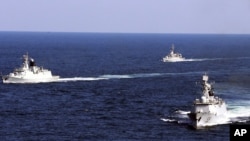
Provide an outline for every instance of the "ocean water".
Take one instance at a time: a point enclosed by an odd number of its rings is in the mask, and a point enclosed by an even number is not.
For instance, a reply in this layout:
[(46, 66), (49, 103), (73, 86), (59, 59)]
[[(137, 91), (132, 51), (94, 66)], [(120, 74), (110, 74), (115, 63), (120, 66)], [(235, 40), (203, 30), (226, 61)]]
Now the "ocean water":
[[(0, 71), (4, 76), (22, 64), (21, 56), (27, 53), (36, 60), (37, 65), (51, 70), (54, 75), (60, 75), (61, 79), (57, 82), (32, 84), (0, 84), (0, 140), (128, 140), (191, 141), (202, 140), (229, 141), (229, 125), (235, 123), (250, 124), (250, 35), (220, 35), (186, 34), (124, 34), (102, 33), (57, 33), (17, 32), (0, 32)], [(201, 95), (198, 83), (205, 72), (210, 76), (210, 81), (214, 82), (215, 94), (225, 100), (228, 106), (230, 122), (199, 130), (192, 129), (187, 114), (190, 110), (193, 100)], [(169, 63), (161, 62), (162, 58), (168, 54), (172, 44), (174, 44), (176, 51), (181, 53), (188, 61)]]

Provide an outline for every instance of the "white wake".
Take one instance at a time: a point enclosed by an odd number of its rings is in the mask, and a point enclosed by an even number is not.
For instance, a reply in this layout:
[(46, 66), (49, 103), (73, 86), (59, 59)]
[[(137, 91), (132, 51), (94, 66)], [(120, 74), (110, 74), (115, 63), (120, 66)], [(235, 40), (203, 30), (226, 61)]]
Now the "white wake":
[[(228, 60), (243, 59), (250, 59), (250, 57), (238, 57), (234, 58), (199, 58), (201, 59), (197, 58), (193, 58), (181, 60), (175, 61), (173, 62), (188, 62), (203, 61), (207, 61), (222, 60)], [(162, 60), (161, 60), (161, 61), (165, 62)]]
[(197, 74), (201, 74), (204, 72), (184, 72), (182, 73), (145, 73), (129, 74), (120, 74), (122, 75), (110, 74), (102, 75), (95, 77), (80, 77), (64, 78), (59, 78), (58, 80), (52, 81), (55, 82), (62, 82), (79, 81), (93, 81), (102, 80), (119, 79), (125, 79), (140, 78), (157, 77), (166, 76), (183, 75)]
[(106, 78), (92, 77), (75, 77), (71, 78), (60, 78), (54, 82), (63, 82), (78, 81), (92, 81), (101, 80), (105, 80)]

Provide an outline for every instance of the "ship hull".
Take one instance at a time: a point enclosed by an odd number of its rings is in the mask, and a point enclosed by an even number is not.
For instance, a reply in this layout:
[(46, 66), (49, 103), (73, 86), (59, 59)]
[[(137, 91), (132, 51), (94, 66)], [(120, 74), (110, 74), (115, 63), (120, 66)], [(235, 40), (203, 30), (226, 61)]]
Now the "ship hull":
[(43, 77), (38, 77), (28, 78), (22, 77), (24, 78), (14, 77), (10, 77), (7, 76), (3, 77), (3, 83), (41, 83), (50, 82), (54, 82), (58, 80), (59, 78), (59, 76)]
[(163, 62), (175, 62), (184, 61), (186, 59), (182, 58), (175, 57), (173, 58), (163, 58)]
[(226, 105), (224, 104), (220, 105), (208, 105), (200, 107), (200, 105), (195, 108), (195, 109), (199, 109), (199, 111), (194, 111), (188, 114), (189, 118), (191, 119), (192, 123), (191, 123), (194, 128), (197, 129), (205, 128), (206, 127), (220, 124), (224, 123), (228, 121), (227, 114)]

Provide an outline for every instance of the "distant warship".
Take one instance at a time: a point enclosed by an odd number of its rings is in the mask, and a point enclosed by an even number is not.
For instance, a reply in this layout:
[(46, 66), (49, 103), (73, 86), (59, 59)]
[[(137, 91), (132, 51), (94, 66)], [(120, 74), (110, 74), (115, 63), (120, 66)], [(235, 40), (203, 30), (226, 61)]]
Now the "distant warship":
[(174, 50), (174, 46), (172, 43), (172, 47), (169, 54), (163, 58), (163, 62), (174, 62), (183, 61), (186, 59), (183, 57), (182, 56), (180, 53), (175, 53)]
[(36, 66), (34, 59), (30, 58), (29, 58), (28, 54), (24, 55), (23, 56), (23, 63), (21, 67), (20, 68), (16, 68), (13, 72), (8, 75), (2, 76), (3, 83), (32, 83), (49, 82), (59, 79), (59, 76), (52, 76), (52, 74), (50, 70), (40, 67)]

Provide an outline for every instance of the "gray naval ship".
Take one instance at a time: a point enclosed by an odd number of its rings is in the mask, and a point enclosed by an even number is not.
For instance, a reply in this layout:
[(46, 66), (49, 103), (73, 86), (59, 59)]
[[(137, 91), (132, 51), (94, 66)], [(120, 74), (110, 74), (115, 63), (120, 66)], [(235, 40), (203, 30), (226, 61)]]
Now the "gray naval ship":
[(14, 72), (12, 72), (7, 75), (2, 76), (3, 83), (36, 83), (47, 82), (51, 82), (55, 81), (59, 79), (59, 76), (53, 76), (50, 70), (46, 69), (45, 69), (42, 67), (38, 67), (33, 59), (28, 56), (28, 54), (24, 55), (23, 56), (23, 63), (21, 67), (14, 70)]
[(213, 89), (211, 84), (209, 83), (208, 82), (208, 74), (207, 76), (206, 74), (202, 76), (202, 95), (200, 99), (195, 99), (194, 103), (193, 104), (191, 112), (188, 115), (192, 122), (192, 126), (196, 129), (200, 129), (209, 126), (211, 126), (224, 123), (228, 121), (227, 112), (227, 107), (225, 102), (220, 98), (214, 95)]
[(186, 60), (184, 59), (186, 58), (182, 57), (182, 54), (175, 52), (174, 49), (174, 47), (175, 49), (174, 44), (172, 44), (172, 47), (169, 54), (162, 59), (163, 62), (177, 62)]

